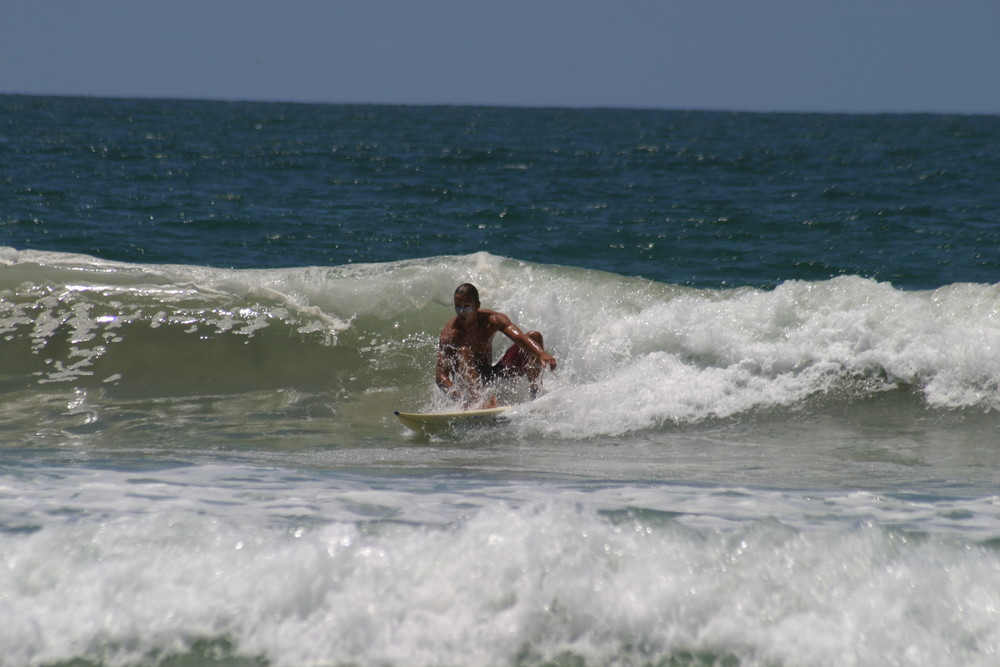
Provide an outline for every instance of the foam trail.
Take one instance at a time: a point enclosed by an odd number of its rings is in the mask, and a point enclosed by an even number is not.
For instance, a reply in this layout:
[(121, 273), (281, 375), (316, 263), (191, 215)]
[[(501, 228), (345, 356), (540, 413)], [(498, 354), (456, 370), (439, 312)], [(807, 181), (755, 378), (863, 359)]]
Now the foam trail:
[(1000, 404), (1000, 360), (992, 351), (1000, 347), (1000, 322), (995, 305), (1000, 286), (954, 285), (927, 292), (908, 292), (862, 278), (846, 277), (818, 283), (787, 283), (771, 291), (745, 289), (728, 291), (676, 290), (667, 294), (664, 286), (637, 287), (627, 301), (615, 294), (575, 301), (563, 307), (568, 324), (546, 325), (567, 336), (556, 345), (568, 351), (560, 379), (550, 383), (551, 393), (539, 402), (538, 410), (578, 415), (572, 423), (551, 419), (544, 427), (563, 434), (619, 433), (663, 423), (729, 416), (759, 408), (795, 405), (809, 398), (845, 388), (867, 395), (902, 387), (915, 389), (931, 408), (996, 409)]

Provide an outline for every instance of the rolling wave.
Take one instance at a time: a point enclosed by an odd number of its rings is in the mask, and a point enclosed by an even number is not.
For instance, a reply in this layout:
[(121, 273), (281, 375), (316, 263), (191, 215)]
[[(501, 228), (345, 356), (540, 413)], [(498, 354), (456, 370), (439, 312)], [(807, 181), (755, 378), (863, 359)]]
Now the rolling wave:
[(69, 387), (98, 387), (114, 396), (197, 395), (290, 388), (319, 393), (336, 390), (348, 403), (375, 392), (413, 407), (434, 405), (433, 361), (437, 332), (450, 315), (450, 297), (455, 285), (468, 280), (479, 285), (484, 305), (507, 313), (524, 328), (540, 329), (561, 366), (546, 378), (547, 393), (519, 411), (521, 425), (557, 435), (613, 434), (736, 415), (762, 408), (797, 406), (820, 397), (869, 398), (902, 389), (918, 396), (926, 408), (993, 410), (1000, 407), (1000, 286), (958, 283), (930, 291), (903, 291), (889, 284), (851, 276), (816, 282), (787, 282), (774, 289), (695, 289), (574, 267), (532, 264), (483, 253), (376, 264), (236, 271), (196, 266), (115, 263), (86, 256), (0, 249), (0, 347), (4, 361), (0, 387), (3, 391)]

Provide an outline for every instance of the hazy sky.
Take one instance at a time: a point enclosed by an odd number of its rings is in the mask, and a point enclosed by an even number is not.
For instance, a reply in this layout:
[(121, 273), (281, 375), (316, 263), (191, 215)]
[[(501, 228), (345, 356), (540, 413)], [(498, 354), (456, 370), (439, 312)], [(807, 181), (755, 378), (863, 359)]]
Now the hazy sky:
[(1000, 0), (351, 0), (0, 0), (0, 92), (49, 94), (376, 103), (639, 107), (737, 110), (961, 112), (1000, 114)]

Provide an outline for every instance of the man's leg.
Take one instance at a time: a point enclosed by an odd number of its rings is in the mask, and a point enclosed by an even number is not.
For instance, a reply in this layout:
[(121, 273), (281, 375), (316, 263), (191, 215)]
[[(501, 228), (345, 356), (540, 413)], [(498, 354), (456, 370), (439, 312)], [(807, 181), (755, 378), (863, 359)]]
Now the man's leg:
[[(501, 372), (507, 377), (523, 375), (528, 379), (530, 395), (535, 398), (541, 386), (541, 375), (543, 368), (541, 362), (533, 355), (523, 350), (515, 343), (505, 353), (500, 362)], [(537, 331), (530, 331), (525, 334), (538, 344), (540, 348), (544, 349), (543, 335)]]

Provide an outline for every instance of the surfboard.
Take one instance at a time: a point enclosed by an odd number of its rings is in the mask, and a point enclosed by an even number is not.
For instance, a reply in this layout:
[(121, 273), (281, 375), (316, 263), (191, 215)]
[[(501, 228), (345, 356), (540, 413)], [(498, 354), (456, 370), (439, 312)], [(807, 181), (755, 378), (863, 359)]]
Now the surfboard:
[(503, 420), (503, 413), (512, 406), (501, 406), (493, 408), (441, 413), (407, 413), (395, 411), (396, 417), (407, 427), (415, 431), (427, 433), (434, 433), (443, 431), (453, 427), (487, 425)]

